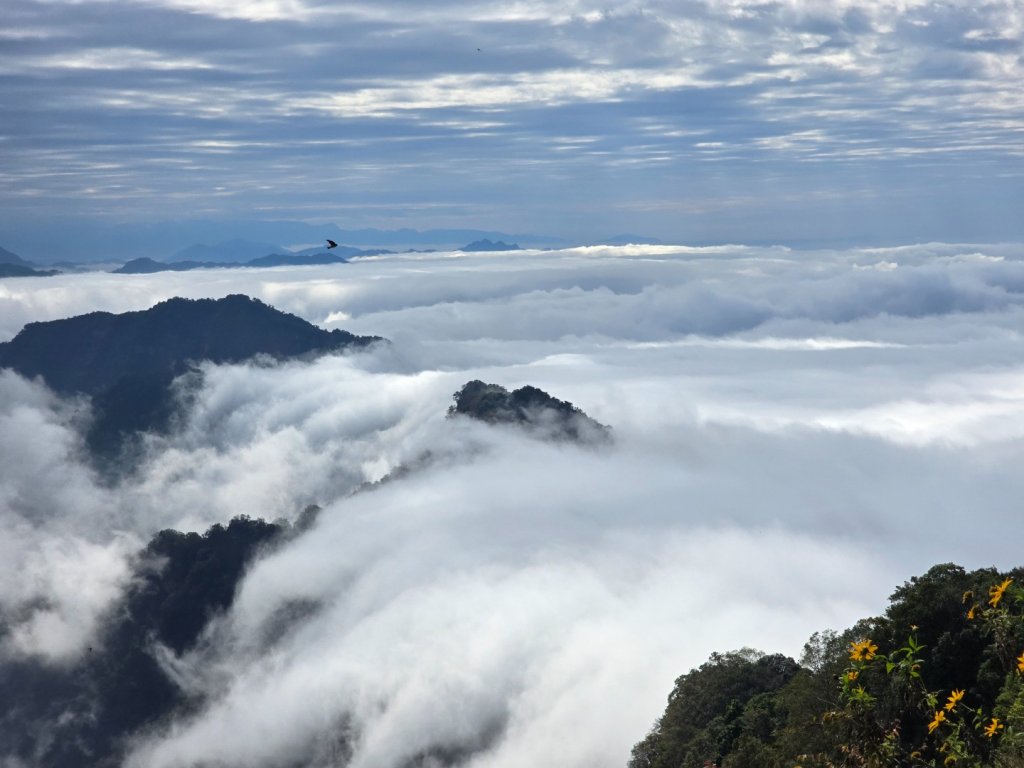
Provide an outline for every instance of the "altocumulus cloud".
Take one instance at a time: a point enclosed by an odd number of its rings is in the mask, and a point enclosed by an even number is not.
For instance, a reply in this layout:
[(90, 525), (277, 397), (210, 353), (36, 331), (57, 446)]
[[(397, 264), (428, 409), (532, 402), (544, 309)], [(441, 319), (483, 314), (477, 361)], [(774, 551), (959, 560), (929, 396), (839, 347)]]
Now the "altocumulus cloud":
[[(193, 272), (143, 276), (77, 275), (18, 282), (0, 304), (10, 336), (18, 322), (102, 309), (138, 308), (170, 295), (217, 296), (242, 290), (317, 323), (390, 336), (394, 344), (371, 353), (277, 366), (209, 366), (187, 421), (171, 436), (150, 439), (137, 477), (101, 488), (75, 458), (80, 405), (59, 403), (39, 386), (6, 373), (1, 484), (15, 561), (39, 566), (4, 569), (0, 597), (8, 614), (26, 617), (5, 650), (65, 659), (80, 649), (55, 642), (69, 625), (86, 638), (126, 577), (131, 550), (162, 525), (198, 529), (236, 514), (290, 517), (310, 501), (325, 507), (314, 527), (254, 564), (231, 611), (214, 622), (193, 652), (160, 658), (178, 683), (207, 702), (193, 716), (137, 738), (128, 764), (140, 766), (330, 764), (402, 767), (416, 760), (473, 765), (620, 765), (658, 713), (673, 678), (715, 651), (747, 645), (796, 654), (809, 633), (878, 612), (892, 586), (939, 561), (1016, 566), (1024, 418), (1024, 367), (1020, 366), (1024, 263), (1019, 246), (935, 246), (807, 253), (782, 249), (637, 247), (501, 254), (425, 254), (364, 260), (341, 267)], [(514, 431), (444, 418), (451, 394), (470, 378), (547, 389), (614, 427), (615, 444), (598, 449), (541, 442)], [(69, 601), (64, 583), (85, 574), (88, 601)], [(367, 490), (352, 492), (401, 466), (419, 468)]]
[(326, 3), (297, 0), (215, 3), (199, 0), (128, 3), (11, 1), (3, 34), (0, 94), (4, 104), (3, 238), (16, 246), (47, 199), (47, 215), (148, 219), (163, 215), (169, 200), (182, 218), (273, 216), (345, 221), (347, 225), (476, 226), (541, 231), (575, 238), (648, 228), (656, 235), (723, 241), (740, 229), (742, 239), (764, 241), (793, 236), (917, 238), (1019, 237), (1012, 206), (1022, 173), (1019, 145), (1022, 20), (1016, 0), (969, 3), (795, 0), (774, 4), (744, 0), (620, 2), (614, 10), (594, 0), (513, 4), (428, 2)]

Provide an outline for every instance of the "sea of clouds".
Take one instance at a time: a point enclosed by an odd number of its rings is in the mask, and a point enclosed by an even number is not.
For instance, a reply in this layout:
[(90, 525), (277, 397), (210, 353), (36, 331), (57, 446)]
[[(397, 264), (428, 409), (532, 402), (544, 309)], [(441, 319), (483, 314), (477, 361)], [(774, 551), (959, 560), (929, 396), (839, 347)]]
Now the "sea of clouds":
[[(475, 768), (523, 766), (622, 766), (661, 710), (675, 678), (717, 652), (746, 646), (797, 655), (809, 634), (881, 612), (892, 588), (936, 563), (953, 561), (968, 567), (1020, 565), (1020, 500), (1024, 493), (1024, 246), (930, 244), (912, 247), (810, 252), (779, 248), (634, 246), (485, 254), (408, 254), (322, 267), (202, 271), (135, 276), (90, 273), (0, 281), (0, 340), (10, 339), (26, 323), (100, 310), (137, 311), (171, 296), (216, 297), (242, 292), (325, 327), (386, 336), (393, 342), (370, 352), (281, 365), (207, 366), (195, 406), (178, 433), (149, 441), (139, 474), (116, 485), (103, 484), (83, 462), (78, 426), (88, 415), (86, 403), (61, 401), (38, 383), (0, 372), (0, 607), (10, 623), (1, 653), (63, 663), (81, 653), (130, 576), (130, 556), (161, 527), (198, 530), (236, 515), (293, 519), (310, 502), (324, 507), (317, 524), (253, 566), (230, 613), (213, 623), (199, 648), (162, 661), (183, 688), (207, 695), (208, 707), (189, 719), (138, 739), (128, 763), (133, 766), (336, 764), (378, 768), (457, 763)], [(515, 430), (444, 418), (453, 392), (476, 378), (511, 388), (529, 384), (571, 401), (614, 430), (614, 445), (600, 448), (542, 442)], [(403, 465), (418, 469), (356, 493)]]

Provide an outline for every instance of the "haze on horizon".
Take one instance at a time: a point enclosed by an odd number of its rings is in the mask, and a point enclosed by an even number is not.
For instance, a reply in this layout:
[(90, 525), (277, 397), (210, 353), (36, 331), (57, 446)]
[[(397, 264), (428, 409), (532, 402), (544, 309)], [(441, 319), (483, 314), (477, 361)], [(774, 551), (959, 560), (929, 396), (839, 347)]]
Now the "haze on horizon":
[(750, 0), (658, 0), (616, 3), (540, 0), (521, 3), (279, 0), (150, 0), (146, 2), (7, 0), (0, 40), (0, 243), (30, 259), (72, 254), (75, 230), (111, 223), (157, 224), (166, 222), (287, 220), (334, 223), (343, 228), (462, 227), (545, 234), (578, 243), (621, 232), (636, 232), (674, 242), (995, 242), (1024, 238), (1021, 210), (1024, 112), (1023, 11), (1019, 0), (868, 0), (757, 2)]

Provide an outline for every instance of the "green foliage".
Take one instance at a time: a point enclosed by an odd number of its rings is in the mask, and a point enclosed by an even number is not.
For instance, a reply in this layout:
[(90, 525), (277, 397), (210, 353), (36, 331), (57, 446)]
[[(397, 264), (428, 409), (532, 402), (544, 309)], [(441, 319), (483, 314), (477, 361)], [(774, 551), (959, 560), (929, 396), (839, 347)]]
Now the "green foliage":
[(262, 550), (288, 532), (284, 526), (242, 516), (234, 519), (226, 526), (215, 525), (203, 534), (163, 530), (152, 539), (139, 558), (131, 588), (110, 613), (104, 633), (79, 661), (67, 667), (53, 667), (30, 659), (0, 660), (0, 754), (24, 760), (24, 764), (66, 768), (117, 765), (124, 739), (141, 728), (156, 723), (171, 713), (193, 705), (167, 676), (153, 654), (158, 644), (180, 654), (195, 646), (211, 619), (229, 608), (245, 569)]
[(647, 737), (634, 747), (629, 768), (688, 768), (692, 766), (808, 768), (933, 766), (1015, 767), (1024, 766), (1024, 591), (1015, 586), (1023, 581), (1020, 569), (1001, 574), (990, 568), (970, 572), (951, 564), (937, 565), (894, 591), (885, 615), (863, 620), (845, 633), (818, 632), (806, 643), (800, 664), (790, 661), (786, 673), (772, 681), (754, 672), (758, 660), (770, 658), (748, 650), (719, 656), (677, 680), (665, 712)]
[(500, 385), (474, 380), (467, 383), (453, 395), (455, 402), (448, 410), (449, 417), (465, 416), (493, 424), (510, 424), (541, 432), (544, 437), (581, 442), (599, 443), (610, 440), (610, 429), (594, 420), (570, 402), (560, 400), (535, 387), (525, 386), (510, 392)]
[(779, 655), (766, 656), (749, 648), (724, 654), (713, 654), (710, 660), (699, 668), (677, 679), (664, 714), (647, 738), (634, 747), (629, 766), (635, 768), (699, 768), (709, 761), (716, 764), (733, 751), (736, 745), (747, 737), (763, 742), (756, 734), (773, 734), (780, 720), (780, 711), (774, 698), (761, 695), (778, 691), (798, 673), (799, 667), (792, 659)]
[(171, 298), (147, 310), (117, 314), (97, 312), (56, 321), (29, 323), (9, 342), (0, 343), (0, 368), (11, 368), (27, 378), (41, 376), (50, 388), (63, 395), (82, 393), (93, 398), (95, 417), (86, 438), (93, 457), (109, 461), (117, 459), (133, 434), (165, 431), (181, 403), (175, 400), (172, 381), (206, 359), (218, 363), (242, 362), (261, 355), (278, 360), (364, 347), (380, 338), (356, 336), (338, 329), (327, 331), (242, 294), (216, 299)]
[(321, 353), (371, 343), (376, 337), (360, 337), (338, 330), (329, 332), (247, 296), (233, 295), (218, 299), (171, 298), (147, 310), (117, 314), (97, 312), (56, 321), (29, 323), (9, 342), (0, 344), (0, 367), (10, 367), (27, 377), (42, 376), (50, 387), (60, 393), (100, 394), (126, 376), (149, 376), (182, 373), (193, 361), (240, 362), (263, 354), (280, 360), (311, 353)]
[(241, 516), (230, 521), (227, 528), (217, 523), (202, 534), (163, 530), (155, 536), (143, 553), (143, 560), (151, 564), (130, 594), (126, 607), (133, 623), (155, 632), (155, 638), (179, 654), (192, 646), (211, 617), (227, 608), (233, 600), (236, 587), (248, 562), (259, 549), (273, 540), (282, 531), (278, 525)]

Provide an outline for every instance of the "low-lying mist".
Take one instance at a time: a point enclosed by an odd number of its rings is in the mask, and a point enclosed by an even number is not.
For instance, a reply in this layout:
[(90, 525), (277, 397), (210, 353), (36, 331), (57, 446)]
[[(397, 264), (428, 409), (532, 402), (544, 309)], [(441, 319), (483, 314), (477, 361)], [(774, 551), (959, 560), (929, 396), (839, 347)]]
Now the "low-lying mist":
[[(141, 309), (169, 296), (203, 297), (243, 292), (320, 325), (388, 337), (391, 345), (301, 363), (206, 366), (192, 406), (172, 432), (140, 442), (137, 470), (116, 483), (97, 477), (84, 457), (80, 426), (89, 418), (87, 402), (64, 400), (8, 371), (0, 379), (0, 618), (3, 656), (65, 665), (87, 651), (105, 614), (129, 581), (134, 553), (161, 528), (199, 531), (237, 515), (294, 520), (309, 503), (323, 507), (315, 524), (254, 563), (230, 611), (213, 622), (194, 651), (160, 658), (177, 683), (206, 702), (199, 712), (135, 737), (128, 766), (329, 766), (622, 766), (661, 710), (673, 680), (712, 653), (747, 646), (797, 655), (809, 634), (879, 612), (893, 587), (937, 562), (1017, 566), (1024, 437), (1024, 247), (931, 245), (843, 252), (792, 252), (784, 249), (635, 247), (493, 254), (424, 254), (367, 259), (336, 267), (204, 271), (137, 276), (92, 273), (0, 283), (0, 340), (11, 338), (24, 323), (95, 311)], [(513, 428), (445, 417), (454, 392), (472, 378), (512, 388), (530, 384), (575, 404), (614, 431), (610, 446), (549, 442)]]

